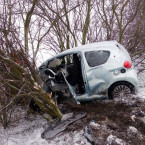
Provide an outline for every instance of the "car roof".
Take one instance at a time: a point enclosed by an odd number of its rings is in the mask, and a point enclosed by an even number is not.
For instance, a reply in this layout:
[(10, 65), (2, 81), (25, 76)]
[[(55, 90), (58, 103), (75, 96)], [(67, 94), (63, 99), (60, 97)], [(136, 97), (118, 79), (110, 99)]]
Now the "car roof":
[(112, 47), (109, 46), (114, 46), (120, 44), (116, 41), (101, 41), (103, 42), (98, 42), (82, 45), (77, 47), (71, 48), (62, 52), (57, 55), (55, 55), (55, 57), (60, 55), (61, 53), (61, 55), (64, 54), (73, 52), (77, 51), (75, 52), (80, 51), (84, 51), (82, 52), (89, 50), (90, 50), (90, 47), (92, 51), (94, 47), (95, 50), (97, 47), (97, 50), (102, 49), (103, 46), (105, 49), (106, 50), (112, 50)]
[[(109, 46), (114, 46), (115, 49), (115, 46), (120, 45), (117, 41), (113, 40), (110, 41), (104, 41), (98, 42), (87, 44), (72, 48), (69, 49), (59, 53), (60, 54), (57, 54), (54, 56), (48, 59), (46, 62), (53, 59), (57, 57), (59, 57), (66, 54), (73, 53), (81, 51), (83, 52), (92, 50), (96, 50), (96, 49), (98, 50), (102, 50), (102, 48), (105, 50), (111, 50), (109, 51), (114, 50), (112, 49), (114, 48)], [(44, 61), (43, 65), (45, 63)]]

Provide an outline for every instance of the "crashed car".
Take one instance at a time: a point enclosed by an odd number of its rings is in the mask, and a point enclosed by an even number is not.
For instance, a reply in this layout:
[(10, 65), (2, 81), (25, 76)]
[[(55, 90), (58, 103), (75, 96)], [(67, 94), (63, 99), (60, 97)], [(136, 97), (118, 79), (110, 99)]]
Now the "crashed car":
[(87, 101), (97, 99), (102, 99), (106, 98), (110, 99), (119, 98), (125, 97), (136, 93), (138, 89), (138, 83), (136, 71), (135, 71), (130, 57), (128, 53), (124, 47), (116, 41), (105, 41), (101, 42), (98, 42), (90, 44), (84, 45), (64, 51), (49, 59), (40, 66), (39, 69), (41, 79), (44, 82), (43, 87), (46, 92), (53, 92), (57, 98), (65, 98), (74, 100), (78, 103), (81, 101)]

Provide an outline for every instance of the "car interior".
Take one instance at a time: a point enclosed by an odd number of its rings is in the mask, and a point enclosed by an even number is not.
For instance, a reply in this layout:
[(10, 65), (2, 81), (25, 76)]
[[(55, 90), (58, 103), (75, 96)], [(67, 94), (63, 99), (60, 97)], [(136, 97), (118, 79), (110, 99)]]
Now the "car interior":
[(80, 55), (76, 53), (75, 54), (71, 54), (63, 56), (56, 58), (48, 63), (48, 68), (52, 70), (56, 73), (56, 77), (55, 78), (56, 82), (60, 84), (60, 83), (64, 83), (64, 81), (63, 77), (60, 72), (61, 69), (63, 71), (66, 78), (66, 79), (73, 88), (76, 94), (80, 94), (81, 95), (85, 93), (85, 88), (82, 74), (81, 59)]

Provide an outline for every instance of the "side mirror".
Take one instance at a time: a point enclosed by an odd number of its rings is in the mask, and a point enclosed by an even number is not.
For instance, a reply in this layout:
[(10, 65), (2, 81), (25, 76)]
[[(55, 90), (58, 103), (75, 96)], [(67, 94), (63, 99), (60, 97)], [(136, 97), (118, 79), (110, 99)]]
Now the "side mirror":
[(50, 76), (53, 77), (55, 76), (55, 72), (54, 72), (50, 69), (46, 69), (44, 72), (45, 74)]

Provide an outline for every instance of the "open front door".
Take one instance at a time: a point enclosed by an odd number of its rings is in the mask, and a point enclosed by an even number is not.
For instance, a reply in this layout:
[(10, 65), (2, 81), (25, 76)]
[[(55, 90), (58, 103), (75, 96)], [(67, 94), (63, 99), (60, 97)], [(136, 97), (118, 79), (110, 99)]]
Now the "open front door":
[(64, 98), (65, 97), (66, 97), (68, 101), (68, 99), (72, 100), (78, 104), (80, 103), (77, 100), (76, 95), (84, 93), (84, 89), (83, 87), (84, 83), (82, 78), (81, 63), (80, 57), (79, 54), (75, 53), (76, 54), (69, 54), (62, 56), (56, 58), (49, 62), (48, 66), (48, 70), (49, 69), (55, 72), (55, 76), (52, 80), (51, 78), (52, 86), (51, 84), (52, 89), (51, 90), (59, 94), (62, 94)]

